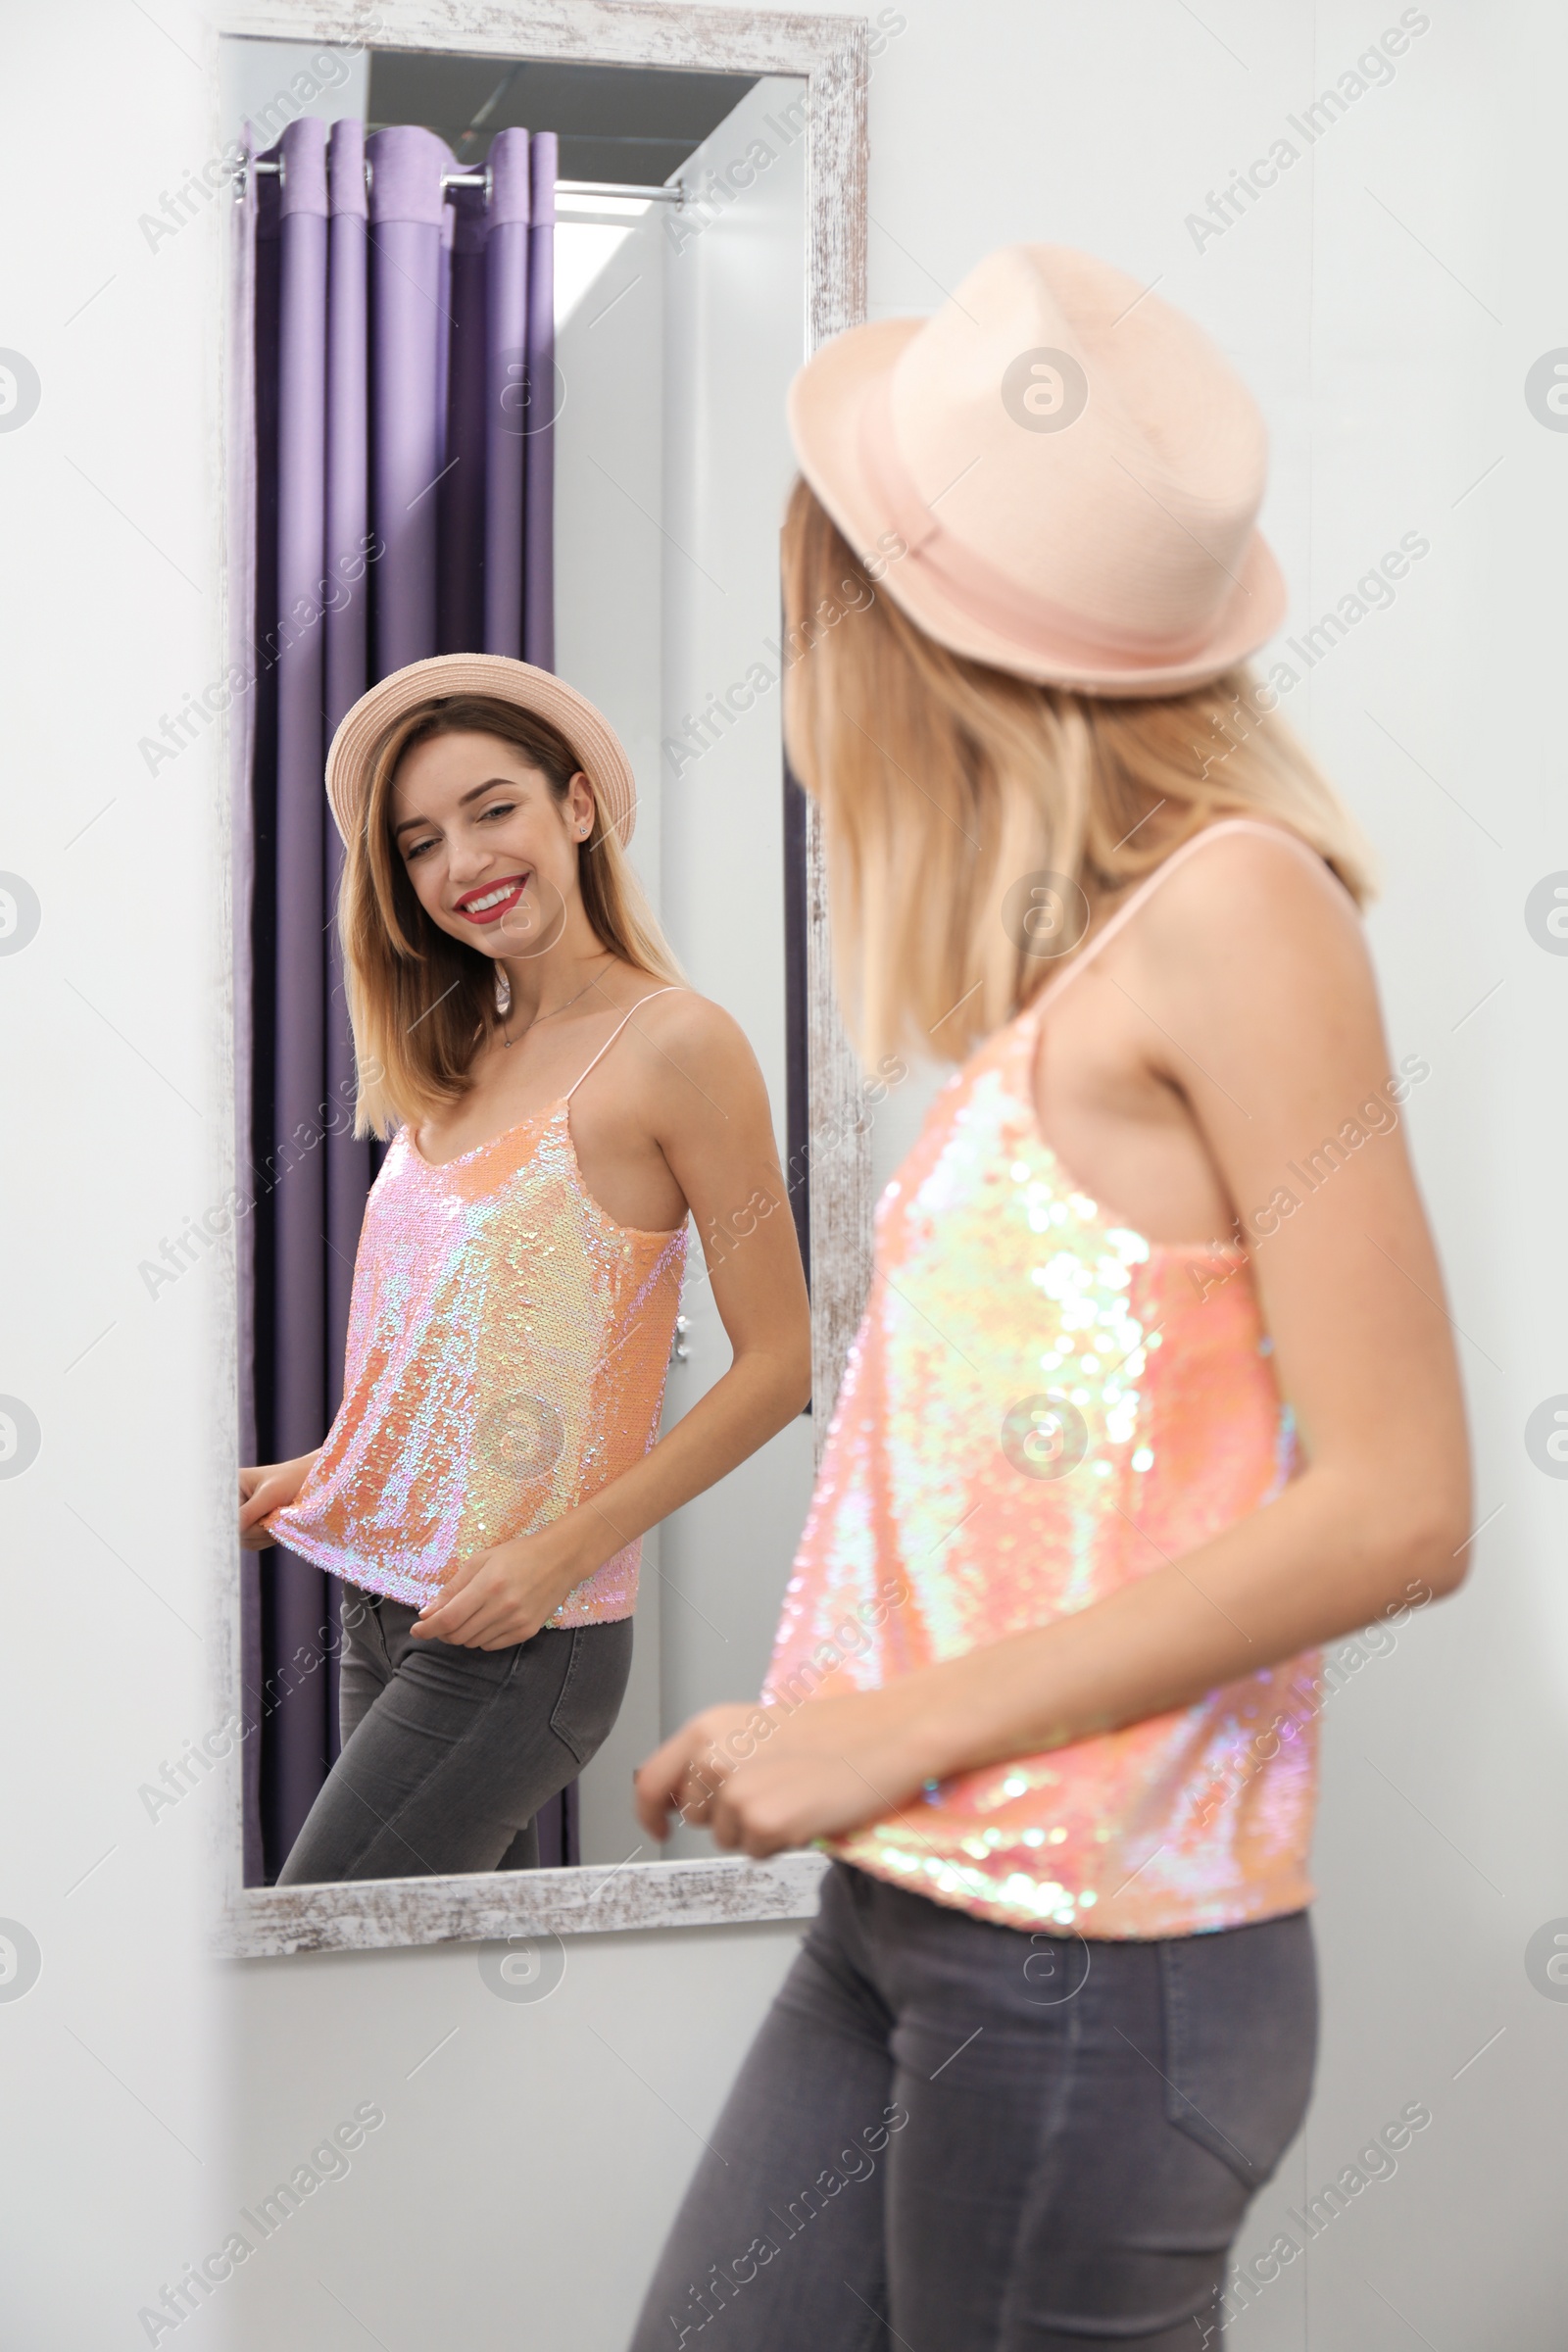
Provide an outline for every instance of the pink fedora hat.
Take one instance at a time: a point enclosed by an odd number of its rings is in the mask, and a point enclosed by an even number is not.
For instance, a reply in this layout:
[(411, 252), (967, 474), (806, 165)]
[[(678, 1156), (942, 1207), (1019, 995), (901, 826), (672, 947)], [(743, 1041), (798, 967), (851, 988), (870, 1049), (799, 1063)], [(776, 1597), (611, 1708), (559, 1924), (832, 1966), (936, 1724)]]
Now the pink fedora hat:
[(1287, 600), (1278, 565), (1254, 527), (1267, 468), (1262, 417), (1246, 387), (1199, 326), (1118, 270), (1069, 247), (1017, 244), (986, 256), (932, 318), (878, 320), (844, 332), (818, 350), (790, 385), (788, 420), (801, 471), (860, 558), (899, 544), (881, 584), (920, 628), (956, 653), (1038, 681), (1119, 697), (1176, 692), (1213, 676), (1259, 648), (1282, 623)]
[(325, 790), (340, 836), (347, 841), (358, 826), (376, 756), (390, 729), (422, 702), (482, 695), (532, 712), (553, 724), (568, 743), (590, 784), (605, 826), (624, 845), (631, 837), (636, 815), (636, 784), (630, 761), (612, 725), (588, 699), (547, 670), (506, 656), (455, 653), (417, 661), (388, 675), (354, 704), (335, 731), (325, 764)]

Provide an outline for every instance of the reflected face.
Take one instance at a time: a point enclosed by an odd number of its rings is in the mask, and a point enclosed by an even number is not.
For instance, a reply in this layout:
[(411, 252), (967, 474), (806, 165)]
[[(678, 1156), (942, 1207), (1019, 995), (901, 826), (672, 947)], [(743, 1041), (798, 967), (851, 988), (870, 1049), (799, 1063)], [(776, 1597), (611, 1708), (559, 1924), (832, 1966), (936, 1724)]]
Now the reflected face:
[(560, 937), (570, 906), (579, 897), (578, 847), (592, 829), (593, 800), (585, 775), (575, 773), (564, 801), (518, 747), (487, 734), (451, 732), (416, 745), (399, 764), (391, 798), (390, 818), (395, 853), (402, 858), (418, 901), (433, 922), (457, 940), (498, 957), (530, 956), (548, 949)]

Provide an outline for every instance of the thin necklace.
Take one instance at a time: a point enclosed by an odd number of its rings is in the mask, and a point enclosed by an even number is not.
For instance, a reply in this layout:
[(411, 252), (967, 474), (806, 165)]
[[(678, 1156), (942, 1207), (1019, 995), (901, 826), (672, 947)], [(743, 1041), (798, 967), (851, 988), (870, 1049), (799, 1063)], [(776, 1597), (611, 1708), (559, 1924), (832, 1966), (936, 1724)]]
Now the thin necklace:
[[(537, 1014), (520, 1033), (518, 1040), (513, 1040), (507, 1028), (507, 1012), (501, 1016), (503, 1030), (504, 1046), (509, 1049), (531, 1032), (532, 1027), (538, 1025), (542, 1020), (553, 1017), (578, 1001), (596, 981), (597, 974), (592, 975), (574, 995), (547, 1012)], [(605, 951), (605, 955), (610, 955), (611, 951)], [(508, 1010), (510, 1012), (510, 997)]]

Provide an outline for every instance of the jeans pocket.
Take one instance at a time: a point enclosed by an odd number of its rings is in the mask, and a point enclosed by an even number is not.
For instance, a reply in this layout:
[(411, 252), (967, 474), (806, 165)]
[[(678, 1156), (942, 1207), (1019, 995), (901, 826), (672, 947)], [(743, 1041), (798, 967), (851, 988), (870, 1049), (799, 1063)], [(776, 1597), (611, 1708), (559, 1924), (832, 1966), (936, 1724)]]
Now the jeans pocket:
[(629, 1675), (632, 1644), (631, 1618), (570, 1629), (548, 1629), (535, 1639), (571, 1643), (562, 1687), (550, 1717), (550, 1727), (582, 1768), (592, 1759), (615, 1723)]
[(1276, 1920), (1172, 1939), (1160, 1943), (1167, 2118), (1232, 2170), (1251, 2192), (1269, 2180), (1301, 2123), (1310, 2097), (1317, 2037), (1316, 1969), (1309, 1916), (1304, 1910)]

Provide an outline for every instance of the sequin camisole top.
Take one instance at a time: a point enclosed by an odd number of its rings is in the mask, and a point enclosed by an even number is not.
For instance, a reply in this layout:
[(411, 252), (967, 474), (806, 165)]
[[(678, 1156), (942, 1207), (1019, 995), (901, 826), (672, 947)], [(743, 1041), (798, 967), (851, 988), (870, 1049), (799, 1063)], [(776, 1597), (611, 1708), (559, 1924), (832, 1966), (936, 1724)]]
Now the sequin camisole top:
[[(1238, 1248), (1155, 1244), (1085, 1195), (1040, 1137), (1032, 1089), (1043, 1008), (1187, 854), (1245, 825), (1312, 857), (1295, 835), (1226, 819), (1175, 851), (1042, 998), (987, 1042), (937, 1097), (918, 1142), (876, 1208), (873, 1285), (847, 1366), (762, 1696), (780, 1707), (863, 1689), (1055, 1621), (1198, 1546), (1276, 1495), (1294, 1469), (1294, 1446), (1246, 1253)], [(947, 1904), (1035, 1932), (1152, 1939), (1251, 1922), (1304, 1906), (1316, 1779), (1314, 1657), (1303, 1657), (1212, 1690), (1192, 1705), (1048, 1752), (958, 1774), (866, 1827), (818, 1842), (857, 1867)]]
[[(569, 1098), (620, 1034), (624, 1020), (564, 1097), (552, 1107), (438, 1167), (423, 1159), (407, 1125), (395, 1137), (368, 1199), (353, 1281), (342, 1407), (295, 1500), (268, 1516), (266, 1527), (287, 1548), (366, 1590), (422, 1606), (450, 1562), (550, 1524), (631, 1467), (657, 1441), (685, 1258), (686, 1228), (655, 1233), (616, 1225), (585, 1188), (569, 1129)], [(628, 1617), (635, 1609), (641, 1540), (626, 1544), (573, 1590), (545, 1623), (563, 1628)]]

